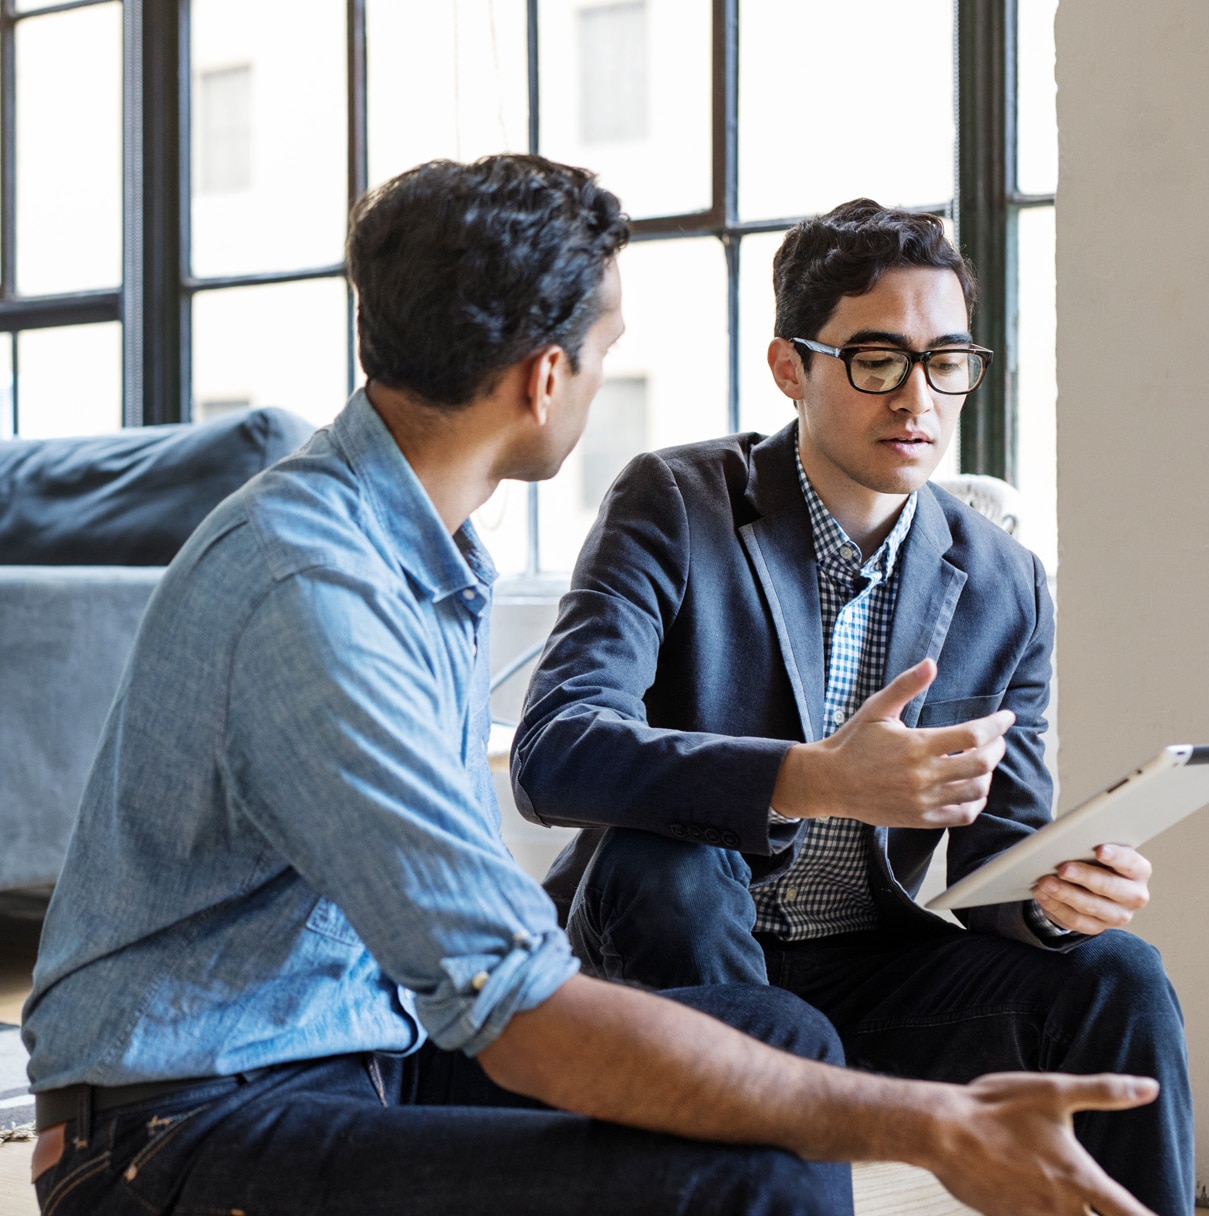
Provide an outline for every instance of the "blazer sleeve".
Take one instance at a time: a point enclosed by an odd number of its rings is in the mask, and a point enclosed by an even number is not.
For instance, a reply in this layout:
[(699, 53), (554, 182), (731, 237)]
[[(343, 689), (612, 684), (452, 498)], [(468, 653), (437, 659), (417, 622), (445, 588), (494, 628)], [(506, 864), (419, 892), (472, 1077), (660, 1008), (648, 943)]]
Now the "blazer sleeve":
[[(694, 560), (693, 530), (680, 483), (664, 457), (647, 453), (632, 461), (611, 489), (583, 549), (542, 658), (533, 675), (513, 746), (511, 770), (516, 805), (527, 818), (545, 825), (632, 827), (766, 856), (786, 845), (789, 839), (770, 838), (769, 803), (781, 762), (792, 741), (651, 726), (644, 697), (655, 680), (660, 658), (683, 608)], [(719, 648), (733, 647), (733, 638), (718, 638)]]

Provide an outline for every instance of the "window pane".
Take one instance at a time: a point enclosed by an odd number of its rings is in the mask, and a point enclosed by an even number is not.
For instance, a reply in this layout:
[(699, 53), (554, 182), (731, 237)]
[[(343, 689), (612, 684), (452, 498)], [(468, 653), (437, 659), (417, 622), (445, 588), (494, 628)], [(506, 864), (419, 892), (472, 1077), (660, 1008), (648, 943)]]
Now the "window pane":
[(627, 211), (637, 217), (707, 210), (711, 193), (711, 16), (709, 0), (683, 0), (679, 5), (640, 0), (589, 3), (584, 0), (545, 0), (539, 6), (541, 152), (555, 159), (592, 168), (620, 196)]
[(540, 567), (546, 571), (570, 570), (605, 489), (629, 458), (638, 452), (726, 433), (726, 366), (727, 362), (725, 261), (720, 241), (707, 238), (634, 244), (620, 258), (626, 331), (606, 360), (606, 383), (592, 408), (586, 434), (555, 478), (538, 486)]
[(504, 576), (525, 574), (528, 564), (529, 506), (530, 484), (512, 480), (501, 481), (493, 496), (472, 516), (474, 526), (488, 549), (500, 575)]
[(346, 62), (345, 5), (330, 0), (301, 7), (289, 0), (192, 0), (192, 271), (200, 277), (337, 264), (341, 259), (347, 217)]
[(1019, 286), (1018, 375), (1018, 485), (1026, 504), (1020, 539), (1041, 557), (1051, 575), (1057, 568), (1056, 475), (1055, 264), (1055, 224), (1053, 207), (1040, 207), (1020, 211), (1018, 225)]
[(369, 181), (380, 182), (411, 166), (440, 156), (465, 161), (496, 151), (525, 151), (528, 146), (528, 110), (526, 6), (519, 0), (446, 0), (440, 4), (425, 0), (368, 0), (366, 8), (368, 97)]
[(3, 332), (0, 336), (0, 439), (12, 438), (14, 434), (12, 367), (13, 334)]
[[(121, 352), (121, 327), (117, 322), (90, 325), (32, 330), (17, 335), (17, 358), (18, 432), (22, 438), (44, 438), (107, 433), (119, 429), (122, 423)], [(64, 375), (64, 368), (87, 369), (87, 375)]]
[[(789, 7), (780, 0), (742, 0), (739, 87), (739, 180), (741, 216), (748, 219), (823, 212), (850, 198), (867, 195), (886, 205), (938, 205), (952, 198), (954, 165), (953, 0), (853, 0), (839, 5), (827, 0), (803, 0)], [(793, 65), (789, 71), (772, 60), (787, 49)]]
[(120, 4), (110, 4), (27, 18), (16, 25), (17, 284), (22, 294), (41, 294), (117, 286), (121, 280), (121, 97), (122, 41)]
[(1049, 194), (1057, 190), (1057, 136), (1054, 23), (1058, 0), (1017, 0), (1017, 186), (1024, 193)]
[(193, 420), (202, 422), (228, 411), (249, 406), (283, 406), (319, 425), (331, 421), (347, 399), (347, 291), (342, 279), (321, 279), (288, 284), (198, 292), (193, 301)]
[(772, 281), (772, 259), (784, 236), (784, 231), (745, 237), (740, 246), (740, 327), (739, 363), (740, 383), (740, 425), (742, 430), (753, 430), (768, 434), (780, 429), (795, 418), (793, 404), (775, 384), (767, 362), (767, 348), (774, 334), (775, 304)]

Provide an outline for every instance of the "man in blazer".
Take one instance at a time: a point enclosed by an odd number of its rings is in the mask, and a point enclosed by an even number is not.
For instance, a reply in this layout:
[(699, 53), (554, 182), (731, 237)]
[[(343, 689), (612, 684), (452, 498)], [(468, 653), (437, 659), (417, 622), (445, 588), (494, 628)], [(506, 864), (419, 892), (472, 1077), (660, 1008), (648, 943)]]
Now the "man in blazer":
[(793, 991), (833, 1020), (852, 1064), (899, 1075), (961, 1081), (997, 1068), (1140, 1072), (1160, 1078), (1160, 1101), (1146, 1110), (1080, 1116), (1077, 1133), (1102, 1166), (1158, 1212), (1187, 1212), (1193, 1195), (1191, 1109), (1180, 1008), (1154, 949), (1121, 929), (1146, 901), (1150, 865), (1131, 848), (1102, 845), (1097, 864), (1067, 863), (1037, 886), (1033, 901), (967, 910), (962, 929), (920, 908), (912, 899), (946, 830), (951, 882), (1048, 821), (1053, 797), (1044, 749), (1054, 615), (1040, 561), (999, 529), (927, 481), (952, 437), (966, 394), (977, 387), (991, 358), (969, 335), (974, 277), (935, 219), (856, 200), (790, 231), (773, 264), (778, 316), (768, 361), (777, 386), (794, 402), (797, 421), (769, 439), (749, 433), (637, 457), (608, 493), (532, 682), (512, 755), (517, 805), (534, 821), (583, 827), (546, 880), (588, 972), (659, 989), (703, 982), (770, 982)]

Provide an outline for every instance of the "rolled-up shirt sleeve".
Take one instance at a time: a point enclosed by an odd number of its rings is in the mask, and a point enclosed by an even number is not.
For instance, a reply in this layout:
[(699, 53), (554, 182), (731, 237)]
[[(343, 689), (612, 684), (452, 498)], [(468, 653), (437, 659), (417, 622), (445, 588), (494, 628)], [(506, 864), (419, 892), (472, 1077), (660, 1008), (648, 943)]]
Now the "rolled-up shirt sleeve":
[(498, 807), (485, 804), (474, 771), (486, 741), (474, 736), (469, 701), (476, 647), (475, 615), (455, 594), (428, 595), (405, 580), (388, 588), (354, 570), (320, 567), (280, 579), (244, 624), (232, 666), (223, 761), (232, 806), (248, 816), (268, 842), (346, 920), (392, 981), (414, 992), (419, 1020), (439, 1047), (475, 1054), (497, 1037), (514, 1014), (542, 1003), (578, 969), (548, 896), (517, 866), (499, 835)]

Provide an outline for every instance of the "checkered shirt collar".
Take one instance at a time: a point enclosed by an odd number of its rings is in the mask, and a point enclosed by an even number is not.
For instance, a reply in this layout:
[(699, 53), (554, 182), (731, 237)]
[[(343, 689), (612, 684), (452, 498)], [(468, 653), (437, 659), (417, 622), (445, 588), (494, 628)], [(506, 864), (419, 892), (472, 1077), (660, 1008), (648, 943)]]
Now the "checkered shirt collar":
[(893, 528), (877, 551), (861, 565), (858, 561), (860, 553), (859, 547), (850, 539), (823, 503), (814, 489), (801, 463), (799, 447), (795, 441), (794, 450), (799, 482), (806, 501), (811, 524), (816, 561), (830, 576), (847, 581), (859, 576), (875, 582), (886, 580), (893, 574), (901, 547), (910, 530), (917, 506), (918, 492), (912, 492), (908, 497)]

